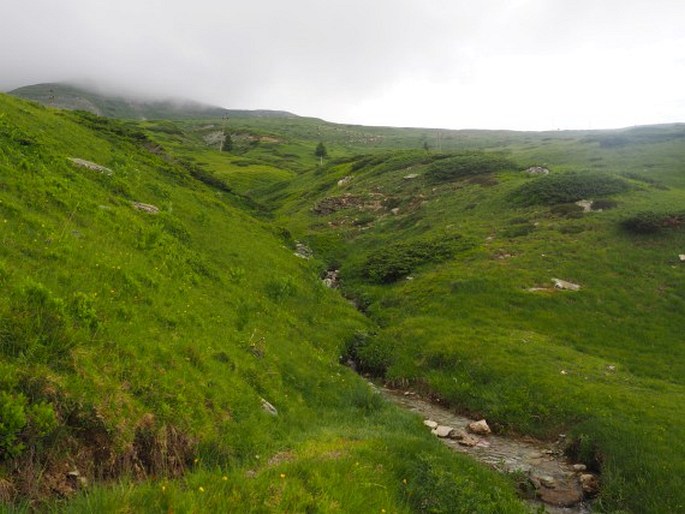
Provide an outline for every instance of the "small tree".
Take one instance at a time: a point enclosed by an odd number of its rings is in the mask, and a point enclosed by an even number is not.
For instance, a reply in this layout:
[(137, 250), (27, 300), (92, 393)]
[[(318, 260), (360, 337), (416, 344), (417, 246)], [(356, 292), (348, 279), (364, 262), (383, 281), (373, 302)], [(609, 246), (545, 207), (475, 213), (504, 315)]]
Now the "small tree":
[(229, 132), (225, 131), (224, 134), (224, 138), (221, 145), (221, 151), (226, 152), (230, 152), (233, 148), (233, 142), (231, 136)]
[(324, 164), (323, 163), (323, 159), (328, 156), (327, 155), (327, 150), (323, 143), (324, 142), (319, 142), (315, 150), (315, 156), (319, 157), (320, 161), (320, 165)]

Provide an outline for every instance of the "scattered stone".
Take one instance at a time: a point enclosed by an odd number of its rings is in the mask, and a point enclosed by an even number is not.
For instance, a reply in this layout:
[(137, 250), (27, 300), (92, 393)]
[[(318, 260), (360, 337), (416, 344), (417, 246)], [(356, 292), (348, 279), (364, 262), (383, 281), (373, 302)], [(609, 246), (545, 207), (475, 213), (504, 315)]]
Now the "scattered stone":
[(552, 488), (543, 486), (541, 482), (533, 480), (533, 482), (540, 485), (536, 492), (540, 500), (546, 504), (561, 508), (572, 507), (579, 504), (583, 498), (583, 492), (579, 484), (575, 481), (564, 482), (563, 484), (558, 484)]
[(313, 251), (306, 245), (300, 242), (296, 242), (294, 255), (301, 258), (309, 260), (313, 255)]
[(554, 290), (552, 288), (542, 287), (530, 287), (532, 288), (528, 288), (527, 291), (532, 292), (549, 292)]
[(405, 175), (403, 178), (406, 180), (411, 180), (417, 178), (419, 175), (415, 173), (410, 173), (412, 174)]
[(581, 472), (586, 471), (587, 467), (585, 464), (574, 464), (572, 467), (572, 469), (576, 472)]
[(477, 438), (471, 435), (466, 434), (463, 438), (458, 440), (458, 444), (462, 446), (469, 447), (474, 447), (479, 444), (480, 440)]
[(685, 262), (685, 254), (679, 254), (679, 261), (681, 262)]
[(487, 423), (485, 419), (481, 419), (481, 420), (473, 422), (468, 424), (467, 429), (470, 432), (479, 435), (487, 435), (491, 433), (491, 430)]
[(455, 440), (462, 440), (469, 436), (466, 432), (466, 431), (460, 428), (452, 430), (449, 435), (449, 438)]
[(596, 495), (599, 491), (599, 481), (596, 475), (589, 473), (581, 474), (579, 479), (583, 491), (586, 495), (591, 496)]
[(552, 489), (556, 487), (556, 482), (554, 478), (550, 476), (539, 476), (538, 479), (541, 485), (547, 488)]
[(328, 215), (344, 209), (355, 208), (359, 210), (372, 212), (384, 209), (384, 203), (386, 196), (378, 191), (364, 195), (355, 195), (347, 193), (340, 196), (327, 197), (319, 201), (311, 210), (318, 215)]
[(339, 284), (339, 270), (335, 269), (336, 270), (328, 270), (322, 280), (325, 286), (329, 288), (337, 288)]
[(608, 371), (613, 372), (617, 369), (616, 368), (615, 365), (608, 365), (607, 368)]
[(425, 419), (423, 422), (425, 426), (426, 426), (431, 429), (435, 429), (438, 427), (438, 423), (434, 421), (429, 419)]
[(440, 438), (445, 438), (449, 437), (449, 434), (453, 431), (453, 427), (443, 425), (439, 425), (431, 431), (433, 434)]
[(554, 287), (562, 290), (577, 291), (581, 289), (581, 286), (577, 284), (556, 278), (551, 278), (552, 282), (554, 283)]
[(270, 403), (266, 400), (262, 398), (261, 401), (261, 405), (263, 410), (269, 414), (273, 416), (277, 416), (278, 412), (276, 408)]
[(480, 441), (479, 439), (475, 446), (478, 447), (485, 448), (489, 448), (490, 446), (490, 442), (484, 439), (481, 439)]
[(70, 161), (78, 166), (103, 173), (109, 175), (110, 175), (114, 172), (111, 169), (93, 162), (78, 158), (69, 158)]
[(66, 473), (66, 477), (69, 484), (73, 489), (83, 488), (87, 486), (88, 482), (86, 478), (81, 475), (79, 471), (75, 469)]
[(143, 211), (152, 214), (158, 214), (160, 209), (156, 206), (155, 205), (138, 202), (132, 202), (132, 204), (135, 209)]
[(405, 278), (407, 281), (411, 281), (414, 280), (414, 277), (412, 276), (408, 276)]
[(564, 370), (561, 370), (561, 375), (568, 375), (568, 371)]
[(593, 201), (589, 200), (580, 200), (575, 202), (575, 205), (577, 205), (583, 209), (583, 212), (590, 212), (594, 209), (592, 209)]
[(353, 177), (351, 176), (346, 176), (336, 182), (338, 186), (343, 186), (350, 183), (351, 182)]
[(401, 210), (397, 207), (391, 209), (391, 213), (394, 215), (398, 215), (400, 211)]
[(550, 171), (546, 168), (541, 166), (532, 166), (526, 170), (526, 173), (533, 175), (548, 175)]

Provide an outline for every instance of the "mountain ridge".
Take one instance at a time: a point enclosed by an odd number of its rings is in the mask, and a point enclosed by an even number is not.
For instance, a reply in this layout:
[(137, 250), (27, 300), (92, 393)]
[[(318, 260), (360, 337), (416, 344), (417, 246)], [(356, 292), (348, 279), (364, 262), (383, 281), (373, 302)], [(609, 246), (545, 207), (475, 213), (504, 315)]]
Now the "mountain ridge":
[(285, 111), (259, 109), (255, 110), (229, 109), (187, 99), (136, 99), (134, 95), (110, 94), (99, 92), (94, 88), (67, 83), (41, 83), (21, 87), (11, 90), (7, 94), (21, 98), (38, 102), (46, 106), (70, 110), (82, 110), (106, 117), (142, 120), (147, 119), (205, 119), (231, 117), (268, 117), (291, 118), (298, 116)]

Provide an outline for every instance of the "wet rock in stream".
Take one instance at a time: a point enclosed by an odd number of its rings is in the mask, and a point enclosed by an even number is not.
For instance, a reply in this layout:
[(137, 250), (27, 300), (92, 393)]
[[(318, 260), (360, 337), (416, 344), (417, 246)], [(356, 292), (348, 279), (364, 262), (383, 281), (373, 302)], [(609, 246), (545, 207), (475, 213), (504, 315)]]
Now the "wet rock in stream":
[[(553, 514), (586, 514), (591, 511), (585, 499), (598, 493), (599, 482), (597, 476), (586, 472), (586, 466), (567, 462), (563, 455), (563, 437), (556, 443), (545, 443), (529, 438), (524, 440), (499, 436), (491, 434), (485, 420), (476, 421), (456, 414), (442, 407), (431, 403), (415, 394), (405, 394), (385, 388), (379, 388), (380, 392), (388, 399), (406, 409), (421, 415), (424, 419), (424, 424), (444, 443), (452, 449), (468, 455), (505, 473), (521, 473), (525, 475), (535, 497), (537, 505), (544, 504), (546, 512)], [(477, 434), (468, 427), (478, 425)]]

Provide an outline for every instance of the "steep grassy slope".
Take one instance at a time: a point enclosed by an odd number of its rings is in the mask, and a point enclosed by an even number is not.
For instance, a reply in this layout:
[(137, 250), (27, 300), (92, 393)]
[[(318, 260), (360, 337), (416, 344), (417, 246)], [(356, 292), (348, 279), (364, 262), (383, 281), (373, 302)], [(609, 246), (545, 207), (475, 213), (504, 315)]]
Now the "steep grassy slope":
[[(505, 153), (440, 154), (420, 152), (396, 152), (343, 159), (299, 176), (285, 189), (275, 186), (260, 201), (280, 203), (279, 219), (323, 256), (330, 268), (340, 268), (343, 290), (377, 326), (351, 343), (346, 353), (364, 369), (394, 383), (430, 391), (461, 410), (487, 416), (498, 429), (555, 438), (561, 431), (568, 435), (569, 451), (603, 473), (600, 507), (641, 512), (677, 512), (684, 508), (685, 419), (683, 410), (685, 365), (685, 268), (677, 256), (685, 252), (685, 148), (681, 126), (625, 130), (619, 139), (604, 133), (550, 139), (542, 136), (503, 147)], [(626, 231), (622, 222), (635, 216), (656, 220), (657, 232), (648, 235)], [(549, 177), (532, 176), (521, 170), (542, 163), (553, 169)], [(554, 277), (581, 285), (579, 292), (554, 289)], [(587, 212), (572, 202), (593, 199), (602, 210)]]
[[(362, 379), (338, 364), (341, 348), (358, 333), (372, 331), (372, 324), (336, 293), (321, 285), (318, 265), (294, 256), (288, 232), (271, 222), (247, 200), (232, 193), (220, 178), (165, 151), (131, 125), (76, 113), (56, 112), (0, 95), (0, 304), (0, 510), (22, 511), (36, 506), (76, 512), (216, 512), (220, 511), (359, 512), (522, 512), (509, 481), (450, 453), (425, 432), (419, 420), (385, 404)], [(92, 165), (75, 164), (70, 158), (84, 159)]]

